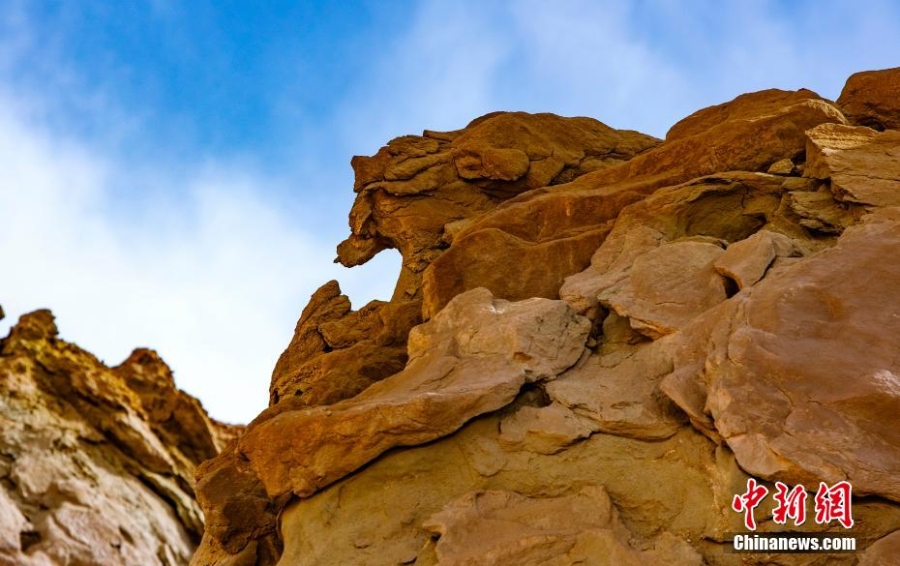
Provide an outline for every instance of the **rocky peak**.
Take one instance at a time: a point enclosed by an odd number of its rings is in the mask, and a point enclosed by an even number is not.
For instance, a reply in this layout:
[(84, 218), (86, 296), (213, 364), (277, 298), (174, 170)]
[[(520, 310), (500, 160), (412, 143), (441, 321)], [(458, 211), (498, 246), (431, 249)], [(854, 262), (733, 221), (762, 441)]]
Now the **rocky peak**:
[(58, 331), (53, 314), (47, 309), (41, 309), (21, 316), (17, 324), (11, 328), (10, 334), (8, 338), (11, 347), (23, 342), (40, 341), (46, 341), (54, 339), (58, 336)]
[(201, 461), (215, 456), (224, 443), (240, 430), (209, 419), (197, 400), (176, 389), (171, 371), (152, 350), (136, 350), (122, 365), (111, 369), (85, 351), (58, 338), (57, 326), (49, 309), (23, 315), (0, 346), (0, 564), (33, 564), (174, 565), (187, 563), (203, 531), (203, 518), (194, 496), (194, 470)]

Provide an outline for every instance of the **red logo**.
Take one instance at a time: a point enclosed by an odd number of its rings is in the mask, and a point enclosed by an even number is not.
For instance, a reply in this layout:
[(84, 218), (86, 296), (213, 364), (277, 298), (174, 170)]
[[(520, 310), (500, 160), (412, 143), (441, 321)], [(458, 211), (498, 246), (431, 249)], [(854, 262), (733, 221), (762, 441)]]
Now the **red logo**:
[[(830, 487), (821, 482), (814, 498), (815, 506), (815, 523), (820, 524), (827, 524), (836, 519), (845, 528), (850, 529), (854, 523), (852, 516), (852, 485), (846, 481), (841, 481)], [(807, 491), (801, 483), (791, 488), (781, 482), (775, 482), (776, 491), (773, 496), (778, 505), (772, 510), (773, 520), (776, 524), (785, 525), (790, 518), (795, 526), (801, 526), (806, 520)], [(753, 512), (759, 506), (769, 493), (769, 489), (759, 483), (753, 478), (748, 478), (747, 489), (743, 494), (735, 495), (732, 502), (732, 510), (744, 513), (744, 524), (748, 530), (755, 531), (757, 527)]]
[(806, 505), (807, 493), (802, 485), (797, 485), (793, 489), (789, 490), (787, 485), (780, 482), (776, 482), (777, 493), (775, 493), (774, 497), (778, 505), (773, 511), (773, 519), (776, 524), (786, 524), (788, 518), (793, 519), (795, 525), (800, 526), (806, 521)]
[(756, 530), (756, 524), (753, 511), (762, 501), (768, 493), (768, 488), (758, 484), (754, 478), (747, 479), (747, 491), (742, 495), (735, 495), (732, 504), (732, 510), (745, 513), (744, 521), (745, 525), (749, 530)]
[(829, 488), (825, 483), (820, 483), (815, 499), (815, 519), (817, 523), (824, 524), (836, 519), (847, 529), (851, 528), (854, 523), (852, 516), (851, 507), (852, 486), (846, 481), (842, 481)]

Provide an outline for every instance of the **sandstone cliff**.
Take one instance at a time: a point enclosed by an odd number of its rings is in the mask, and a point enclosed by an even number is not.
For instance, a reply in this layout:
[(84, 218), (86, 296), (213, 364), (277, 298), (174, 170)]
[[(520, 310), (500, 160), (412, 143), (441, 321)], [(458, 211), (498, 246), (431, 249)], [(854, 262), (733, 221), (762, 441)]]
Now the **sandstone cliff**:
[[(338, 261), (351, 267), (387, 248), (398, 248), (404, 260), (393, 299), (354, 310), (335, 282), (326, 283), (312, 298), (272, 376), (270, 405), (240, 438), (198, 470), (198, 495), (207, 526), (193, 565), (285, 565), (886, 564), (900, 554), (900, 197), (900, 69), (853, 75), (836, 103), (807, 90), (757, 92), (699, 111), (673, 126), (664, 140), (609, 128), (591, 119), (508, 113), (489, 114), (454, 132), (432, 132), (395, 139), (372, 157), (354, 157), (356, 201), (350, 214), (351, 236), (338, 247)], [(852, 482), (853, 534), (865, 550), (848, 554), (739, 555), (726, 552), (730, 533), (743, 530), (742, 516), (730, 507), (752, 476), (772, 489), (776, 480), (815, 491), (819, 483)], [(761, 532), (785, 530), (762, 505), (756, 517)], [(845, 533), (843, 526), (809, 521), (797, 530)]]
[(212, 457), (241, 430), (210, 420), (197, 400), (176, 389), (170, 370), (152, 350), (137, 350), (118, 367), (108, 368), (86, 351), (59, 339), (53, 316), (46, 309), (23, 316), (0, 343), (0, 566), (82, 566), (112, 565), (171, 566), (187, 564), (203, 532), (203, 518), (194, 496), (194, 470), (200, 462)]

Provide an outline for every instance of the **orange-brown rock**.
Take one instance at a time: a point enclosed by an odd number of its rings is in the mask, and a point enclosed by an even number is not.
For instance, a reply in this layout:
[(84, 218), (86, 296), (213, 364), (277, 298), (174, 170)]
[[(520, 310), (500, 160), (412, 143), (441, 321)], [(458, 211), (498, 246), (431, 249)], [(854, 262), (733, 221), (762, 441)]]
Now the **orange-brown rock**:
[(209, 418), (199, 401), (195, 398), (177, 389), (172, 372), (155, 351), (141, 348), (133, 351), (129, 358), (111, 370), (138, 396), (145, 416), (153, 431), (166, 445), (176, 447), (187, 459), (187, 464), (192, 467), (217, 455), (228, 442), (238, 436), (243, 430), (242, 426), (226, 425)]
[(702, 240), (682, 240), (662, 244), (636, 258), (625, 278), (609, 287), (602, 288), (598, 296), (601, 305), (628, 319), (635, 330), (651, 338), (657, 338), (677, 331), (699, 314), (726, 299), (726, 283), (713, 266), (723, 253), (722, 247), (714, 242)]
[(900, 131), (892, 130), (880, 133), (865, 127), (857, 127), (834, 124), (824, 124), (807, 131), (807, 166), (804, 174), (810, 177), (829, 180), (832, 192), (839, 201), (872, 206), (900, 206)]
[(726, 283), (714, 270), (715, 261), (722, 252), (720, 245), (742, 240), (766, 225), (776, 226), (801, 237), (802, 229), (784, 219), (780, 213), (784, 191), (782, 179), (765, 173), (737, 173), (707, 177), (662, 190), (622, 210), (610, 235), (592, 256), (590, 268), (565, 280), (559, 295), (584, 314), (601, 304), (630, 320), (633, 327), (651, 337), (657, 337), (677, 330), (693, 317), (726, 298)]
[[(660, 380), (672, 371), (672, 358), (665, 346), (645, 345), (614, 349), (605, 354), (595, 355), (545, 387), (548, 396), (554, 403), (549, 406), (535, 409), (536, 413), (546, 412), (556, 405), (569, 409), (570, 418), (578, 418), (581, 425), (592, 433), (601, 432), (638, 439), (657, 440), (672, 437), (685, 422), (683, 415), (670, 400), (661, 395), (658, 385)], [(580, 432), (579, 436), (570, 438), (570, 442), (590, 435)], [(535, 430), (531, 434), (539, 435), (541, 431)], [(612, 330), (608, 325), (606, 331)]]
[(545, 406), (525, 406), (500, 422), (500, 446), (507, 450), (518, 450), (550, 455), (558, 453), (579, 441), (587, 438), (598, 429), (592, 422), (576, 413), (570, 408), (560, 403), (553, 402)]
[(550, 564), (561, 566), (599, 566), (610, 565), (635, 566), (662, 561), (671, 565), (699, 565), (703, 563), (701, 556), (684, 541), (666, 541), (665, 547), (642, 551), (631, 547), (632, 535), (622, 523), (606, 491), (600, 486), (586, 486), (575, 494), (553, 498), (534, 498), (507, 491), (472, 492), (449, 504), (423, 524), (423, 528), (438, 536), (435, 551), (438, 566), (486, 566), (498, 564), (514, 564), (524, 566), (538, 566)]
[(866, 212), (863, 206), (837, 200), (829, 188), (823, 186), (815, 191), (789, 191), (786, 196), (786, 204), (791, 213), (797, 217), (800, 225), (814, 233), (829, 234), (840, 234), (844, 229), (857, 223)]
[(531, 297), (554, 298), (567, 275), (584, 268), (588, 259), (609, 232), (609, 226), (564, 238), (536, 243), (526, 241), (499, 229), (490, 228), (473, 232), (460, 239), (425, 271), (423, 283), (424, 295), (423, 316), (429, 318), (441, 310), (449, 299), (466, 290), (478, 287), (485, 287), (510, 300), (521, 300)]
[(865, 549), (860, 558), (858, 566), (896, 566), (900, 565), (900, 529), (874, 543)]
[(849, 78), (836, 102), (851, 123), (872, 128), (881, 131), (888, 129), (900, 129), (900, 67), (882, 70), (856, 73)]
[(176, 389), (169, 367), (151, 350), (137, 350), (120, 366), (110, 369), (88, 353), (59, 339), (52, 314), (45, 309), (23, 316), (0, 343), (0, 564), (42, 565), (67, 564), (125, 565), (140, 564), (167, 566), (187, 563), (204, 529), (203, 518), (194, 497), (194, 469), (202, 460), (215, 456), (222, 445), (240, 430), (210, 420), (196, 399)]
[[(498, 425), (501, 415), (490, 415), (469, 424), (454, 435), (414, 448), (391, 451), (364, 469), (308, 498), (292, 501), (281, 514), (281, 530), (285, 535), (285, 546), (280, 563), (299, 566), (351, 564), (373, 566), (388, 564), (439, 564), (429, 520), (453, 503), (473, 492), (500, 490), (535, 499), (562, 498), (558, 505), (577, 497), (583, 486), (603, 486), (631, 534), (629, 541), (634, 548), (662, 551), (644, 561), (653, 565), (675, 559), (686, 541), (711, 565), (730, 565), (725, 533), (741, 531), (741, 516), (730, 510), (731, 497), (745, 489), (747, 475), (736, 465), (727, 448), (716, 448), (713, 443), (685, 426), (670, 439), (647, 441), (610, 434), (595, 434), (554, 454), (537, 453), (524, 446), (506, 448)], [(860, 526), (854, 530), (863, 545), (896, 529), (900, 516), (897, 506), (864, 499), (855, 503), (854, 514)], [(771, 507), (759, 508), (759, 522), (764, 531), (780, 529), (771, 522)], [(559, 518), (560, 527), (579, 521), (575, 513)], [(856, 561), (853, 555), (829, 563), (850, 565)], [(508, 538), (524, 533), (508, 524)], [(771, 564), (762, 556), (751, 564)], [(598, 551), (597, 560), (606, 556)]]
[(805, 255), (796, 242), (783, 234), (763, 229), (745, 239), (729, 245), (723, 254), (715, 261), (714, 266), (717, 272), (733, 281), (738, 290), (751, 286), (763, 278), (768, 270), (778, 258), (785, 258)]
[(337, 281), (331, 281), (316, 291), (298, 321), (293, 339), (279, 359), (273, 372), (270, 390), (270, 405), (276, 405), (283, 399), (293, 398), (292, 405), (327, 405), (358, 394), (371, 384), (402, 370), (406, 362), (406, 339), (411, 328), (420, 322), (420, 302), (406, 301), (389, 303), (374, 301), (358, 311), (352, 311), (349, 299), (342, 295)]
[(729, 302), (699, 318), (694, 328), (685, 329), (680, 338), (683, 344), (672, 376), (666, 379), (666, 389), (681, 406), (698, 420), (706, 419), (734, 452), (742, 468), (759, 477), (809, 485), (850, 480), (856, 493), (900, 500), (900, 438), (896, 414), (900, 403), (900, 366), (897, 361), (900, 319), (889, 306), (900, 299), (900, 209), (888, 208), (867, 217), (863, 224), (847, 229), (834, 247), (779, 269)]
[[(553, 378), (578, 361), (589, 329), (587, 321), (575, 315), (564, 302), (535, 299), (515, 304), (496, 300), (482, 288), (460, 296), (435, 319), (415, 329), (410, 336), (410, 362), (404, 371), (377, 383), (356, 397), (332, 405), (284, 412), (251, 428), (238, 443), (236, 450), (272, 500), (283, 500), (286, 495), (308, 496), (370, 462), (393, 447), (421, 444), (452, 433), (474, 417), (500, 408), (511, 402), (525, 384)], [(205, 465), (200, 486), (205, 513), (219, 515), (222, 500), (208, 495), (228, 496), (222, 482), (234, 483), (228, 470), (228, 452)], [(232, 524), (230, 530), (240, 530), (240, 524)]]
[(591, 118), (564, 118), (550, 114), (529, 114), (521, 112), (498, 112), (476, 119), (463, 130), (443, 133), (426, 131), (422, 136), (406, 136), (394, 139), (373, 157), (355, 157), (352, 162), (356, 176), (357, 197), (350, 214), (351, 236), (338, 247), (338, 261), (347, 266), (360, 265), (385, 248), (396, 248), (403, 257), (403, 270), (394, 298), (418, 298), (421, 273), (441, 253), (446, 225), (495, 209), (498, 202), (530, 189), (567, 182), (582, 174), (617, 164), (656, 145), (658, 140), (636, 132), (615, 130)]
[(785, 91), (771, 89), (738, 96), (735, 100), (699, 111), (675, 124), (667, 133), (665, 143), (617, 168), (599, 172), (579, 180), (577, 185), (587, 187), (638, 177), (663, 177), (658, 183), (675, 184), (697, 177), (725, 171), (766, 171), (771, 165), (782, 160), (799, 158), (805, 148), (805, 131), (821, 123), (846, 123), (846, 119), (834, 105), (809, 90)]
[(611, 222), (623, 207), (637, 201), (661, 186), (674, 185), (704, 175), (735, 170), (766, 171), (772, 164), (802, 157), (806, 144), (805, 130), (822, 123), (845, 121), (836, 107), (808, 90), (792, 92), (770, 90), (739, 97), (731, 102), (700, 111), (673, 126), (664, 143), (625, 162), (580, 176), (572, 184), (523, 194), (470, 221), (451, 233), (452, 245), (425, 270), (423, 284), (423, 313), (426, 318), (439, 311), (454, 295), (482, 285), (498, 296), (514, 301), (533, 296), (556, 298), (564, 278), (579, 272), (590, 264), (590, 256), (608, 234)]
[(573, 192), (561, 187), (551, 193), (531, 192), (532, 198), (504, 203), (493, 212), (471, 219), (452, 235), (450, 247), (425, 270), (423, 280), (423, 316), (430, 317), (455, 295), (466, 290), (481, 286), (508, 300), (518, 300), (534, 296), (557, 299), (559, 289), (565, 277), (582, 270), (587, 266), (594, 251), (606, 237), (616, 216), (623, 207), (639, 200), (650, 190), (646, 183), (624, 183), (588, 192)]
[[(879, 563), (891, 556), (900, 522), (897, 476), (900, 465), (900, 400), (893, 388), (897, 327), (900, 214), (880, 182), (892, 179), (893, 134), (850, 126), (836, 106), (811, 92), (768, 90), (700, 111), (673, 126), (663, 144), (615, 131), (618, 140), (644, 140), (598, 168), (588, 164), (584, 129), (592, 122), (498, 113), (475, 120), (465, 131), (398, 138), (372, 158), (355, 158), (358, 197), (351, 215), (352, 235), (339, 252), (347, 265), (387, 247), (402, 249), (404, 263), (393, 300), (353, 311), (334, 283), (321, 288), (305, 311), (273, 381), (274, 403), (230, 449), (200, 468), (198, 490), (209, 523), (194, 565), (280, 565), (619, 564), (799, 565)], [(839, 555), (740, 555), (728, 552), (730, 534), (744, 530), (742, 516), (730, 507), (752, 476), (774, 493), (774, 480), (807, 487), (809, 516), (818, 482), (852, 481), (854, 528), (862, 552)], [(402, 370), (370, 380), (360, 360), (378, 360), (376, 348), (346, 359), (336, 355), (384, 335), (392, 340), (378, 342)], [(780, 525), (773, 521), (771, 497), (753, 513), (761, 532), (797, 531), (848, 534), (839, 524)], [(324, 366), (331, 355), (329, 373), (306, 379), (298, 368)], [(554, 148), (564, 165), (540, 152)]]

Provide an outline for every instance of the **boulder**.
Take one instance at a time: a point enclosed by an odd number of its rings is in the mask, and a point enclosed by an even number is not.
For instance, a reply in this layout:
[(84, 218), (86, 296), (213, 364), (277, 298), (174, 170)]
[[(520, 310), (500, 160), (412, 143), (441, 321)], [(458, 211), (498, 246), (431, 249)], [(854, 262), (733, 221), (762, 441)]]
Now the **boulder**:
[(888, 129), (900, 129), (900, 68), (854, 73), (847, 81), (837, 101), (838, 105), (851, 123), (872, 128), (881, 131)]
[[(588, 436), (584, 431), (609, 433), (627, 437), (650, 440), (669, 438), (683, 426), (685, 420), (678, 408), (659, 391), (659, 381), (672, 371), (671, 354), (662, 342), (642, 347), (631, 347), (625, 356), (609, 355), (591, 356), (586, 362), (567, 372), (545, 387), (548, 397), (554, 402), (548, 407), (536, 409), (535, 413), (547, 412), (554, 407), (566, 408), (579, 423), (578, 435), (572, 440)], [(543, 430), (555, 430), (551, 427), (538, 427), (536, 422), (529, 431), (533, 435), (541, 435)]]
[(803, 175), (829, 181), (832, 192), (839, 201), (870, 206), (900, 206), (900, 131), (877, 132), (869, 128), (830, 124), (823, 124), (807, 132), (807, 166)]
[(731, 448), (741, 466), (755, 476), (795, 484), (815, 485), (849, 480), (857, 495), (875, 495), (900, 502), (900, 439), (897, 407), (900, 402), (897, 356), (900, 320), (887, 305), (900, 299), (900, 228), (900, 208), (886, 208), (867, 217), (865, 223), (846, 229), (836, 246), (776, 271), (748, 290), (704, 314), (682, 332), (673, 372), (663, 380), (663, 388), (703, 429), (713, 429)]
[(761, 230), (747, 238), (730, 244), (725, 251), (714, 262), (715, 269), (719, 274), (732, 280), (739, 290), (749, 287), (761, 280), (777, 258), (784, 258), (800, 256), (804, 253), (794, 241), (785, 235), (767, 230)]

